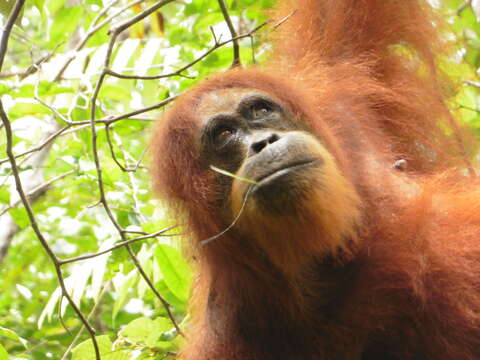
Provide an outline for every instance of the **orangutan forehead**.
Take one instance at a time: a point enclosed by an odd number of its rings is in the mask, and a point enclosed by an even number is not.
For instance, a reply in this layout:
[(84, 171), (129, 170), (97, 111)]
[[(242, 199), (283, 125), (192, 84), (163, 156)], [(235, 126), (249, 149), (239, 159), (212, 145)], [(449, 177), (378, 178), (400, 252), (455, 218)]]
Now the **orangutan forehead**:
[(271, 98), (272, 97), (259, 90), (250, 88), (226, 88), (213, 91), (203, 95), (202, 99), (199, 104), (198, 111), (202, 123), (213, 116), (222, 113), (226, 114), (230, 113), (236, 109), (240, 101), (244, 98), (257, 95), (263, 97)]

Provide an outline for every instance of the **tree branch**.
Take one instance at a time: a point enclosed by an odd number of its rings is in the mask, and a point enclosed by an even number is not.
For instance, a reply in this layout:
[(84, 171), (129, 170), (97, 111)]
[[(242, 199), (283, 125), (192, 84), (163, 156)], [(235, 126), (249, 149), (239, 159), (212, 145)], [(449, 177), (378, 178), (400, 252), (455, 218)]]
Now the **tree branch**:
[(233, 43), (233, 51), (234, 55), (233, 56), (234, 58), (232, 63), (232, 67), (241, 66), (240, 51), (237, 35), (229, 14), (225, 4), (224, 0), (218, 0), (223, 16), (228, 27), (230, 32)]
[[(17, 165), (13, 151), (13, 134), (10, 122), (3, 107), (3, 103), (0, 99), (0, 114), (5, 130), (7, 142), (6, 147), (6, 151), (12, 168), (12, 172), (15, 180), (16, 189), (26, 210), (31, 226), (36, 236), (52, 261), (54, 265), (59, 283), (62, 290), (62, 294), (66, 297), (75, 312), (88, 331), (92, 341), (95, 352), (96, 360), (101, 360), (99, 347), (95, 337), (95, 331), (73, 300), (66, 288), (64, 279), (60, 268), (60, 264), (58, 259), (44, 237), (39, 227), (33, 212), (26, 194), (25, 194)], [(24, 0), (17, 0), (3, 30), (2, 36), (0, 42), (0, 72), (2, 68), (8, 45), (8, 41), (10, 33), (24, 3)]]
[[(123, 241), (127, 241), (126, 236), (124, 231), (116, 219), (110, 207), (106, 198), (101, 164), (98, 152), (96, 125), (95, 117), (96, 111), (96, 104), (99, 92), (107, 75), (107, 70), (109, 66), (115, 42), (120, 33), (127, 29), (134, 24), (148, 16), (163, 6), (174, 0), (164, 0), (158, 2), (132, 18), (121, 23), (109, 31), (111, 38), (108, 45), (104, 63), (104, 68), (99, 78), (92, 96), (91, 103), (90, 121), (92, 136), (92, 148), (95, 166), (97, 173), (97, 179), (100, 195), (100, 202), (105, 210), (111, 222), (120, 235)], [(184, 336), (174, 317), (169, 304), (158, 291), (143, 269), (129, 244), (124, 245), (140, 274), (166, 310), (169, 318), (179, 334)]]

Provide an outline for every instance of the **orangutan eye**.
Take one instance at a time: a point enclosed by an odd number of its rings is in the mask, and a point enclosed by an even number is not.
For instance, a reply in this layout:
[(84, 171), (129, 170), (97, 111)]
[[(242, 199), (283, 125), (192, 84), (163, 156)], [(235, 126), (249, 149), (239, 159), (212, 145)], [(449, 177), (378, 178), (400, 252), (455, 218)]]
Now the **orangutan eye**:
[(232, 139), (235, 134), (236, 130), (232, 127), (227, 125), (220, 125), (214, 129), (212, 137), (214, 142), (216, 146), (221, 147), (225, 145)]
[(255, 104), (251, 106), (250, 111), (251, 109), (252, 117), (255, 119), (259, 119), (263, 118), (272, 112), (272, 107), (268, 104), (262, 101)]

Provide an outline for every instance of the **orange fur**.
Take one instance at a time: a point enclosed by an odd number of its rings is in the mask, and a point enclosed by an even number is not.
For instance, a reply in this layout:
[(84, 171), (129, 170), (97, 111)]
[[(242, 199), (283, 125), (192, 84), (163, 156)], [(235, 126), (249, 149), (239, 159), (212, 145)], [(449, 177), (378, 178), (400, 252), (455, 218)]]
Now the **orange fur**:
[[(478, 178), (464, 176), (477, 145), (466, 141), (445, 105), (444, 91), (449, 85), (436, 63), (443, 45), (437, 32), (442, 26), (425, 0), (282, 0), (272, 14), (277, 20), (292, 14), (273, 34), (272, 60), (262, 67), (232, 70), (211, 77), (182, 96), (158, 124), (152, 143), (154, 159), (153, 174), (156, 189), (178, 215), (187, 218), (190, 231), (189, 246), (194, 255), (197, 275), (192, 297), (192, 324), (189, 341), (181, 355), (184, 360), (389, 360), (412, 359), (445, 360), (480, 359), (480, 195)], [(302, 215), (275, 217), (260, 211), (254, 204), (246, 203), (242, 213), (243, 182), (234, 179), (231, 195), (220, 192), (215, 184), (220, 175), (203, 164), (199, 156), (198, 131), (207, 114), (217, 108), (204, 100), (218, 95), (227, 108), (229, 95), (252, 90), (272, 95), (299, 122), (311, 129), (311, 147), (326, 160), (326, 171), (317, 179), (326, 186), (311, 191), (310, 201), (301, 200)], [(240, 211), (238, 222), (221, 237), (202, 246), (202, 241), (222, 232)], [(393, 166), (398, 159), (407, 160), (405, 171)], [(226, 208), (218, 204), (231, 201)]]
[(240, 180), (234, 180), (232, 188), (232, 214), (240, 214), (237, 228), (263, 247), (277, 267), (290, 275), (297, 273), (305, 263), (315, 256), (327, 257), (328, 256), (339, 257), (341, 251), (343, 260), (350, 255), (350, 249), (356, 240), (356, 227), (360, 225), (361, 217), (360, 212), (361, 202), (354, 188), (343, 176), (337, 166), (331, 154), (313, 138), (308, 136), (306, 141), (312, 152), (317, 154), (323, 161), (322, 168), (312, 172), (307, 178), (298, 179), (307, 183), (317, 183), (304, 199), (299, 200), (297, 206), (301, 211), (291, 210), (290, 214), (276, 215), (264, 211), (254, 202), (246, 202), (242, 213), (244, 187), (250, 184)]

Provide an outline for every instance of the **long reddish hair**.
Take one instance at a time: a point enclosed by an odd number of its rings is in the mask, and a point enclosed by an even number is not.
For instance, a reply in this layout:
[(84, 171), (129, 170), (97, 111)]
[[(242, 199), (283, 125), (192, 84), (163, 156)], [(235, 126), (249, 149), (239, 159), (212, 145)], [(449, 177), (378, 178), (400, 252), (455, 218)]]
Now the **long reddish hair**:
[[(282, 0), (272, 13), (275, 20), (285, 19), (272, 33), (271, 60), (266, 64), (248, 69), (235, 69), (209, 78), (183, 95), (159, 123), (152, 141), (154, 186), (170, 207), (187, 220), (190, 235), (188, 244), (196, 259), (197, 280), (193, 291), (192, 312), (195, 324), (191, 341), (183, 352), (184, 359), (294, 359), (335, 359), (354, 358), (386, 338), (397, 339), (394, 349), (405, 358), (415, 354), (434, 359), (479, 359), (480, 352), (480, 192), (471, 162), (477, 146), (452, 116), (445, 104), (451, 85), (437, 65), (446, 48), (439, 33), (443, 26), (425, 0)], [(215, 173), (203, 165), (198, 153), (198, 105), (204, 94), (223, 88), (254, 88), (270, 94), (327, 143), (346, 179), (353, 184), (361, 199), (362, 222), (355, 230), (359, 237), (353, 260), (339, 267), (321, 267), (290, 277), (272, 267), (246, 235), (232, 229), (204, 247), (200, 241), (220, 233), (228, 226), (217, 203), (227, 195), (218, 192), (213, 182)], [(334, 299), (327, 315), (316, 305), (325, 293)], [(213, 315), (208, 312), (208, 301), (215, 301), (217, 311)], [(408, 165), (400, 171), (394, 168), (399, 160)], [(381, 350), (393, 345), (385, 341)], [(296, 350), (287, 346), (297, 344)]]

